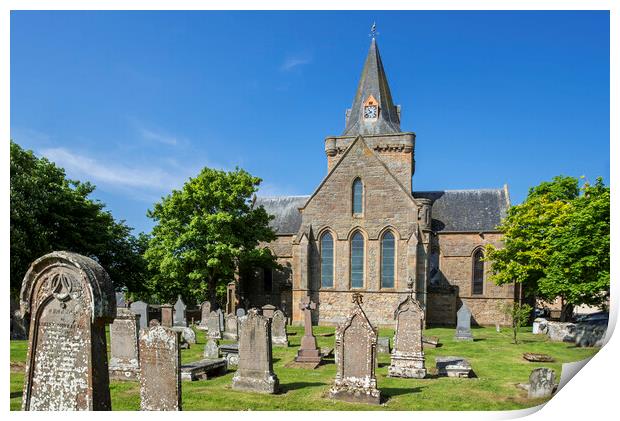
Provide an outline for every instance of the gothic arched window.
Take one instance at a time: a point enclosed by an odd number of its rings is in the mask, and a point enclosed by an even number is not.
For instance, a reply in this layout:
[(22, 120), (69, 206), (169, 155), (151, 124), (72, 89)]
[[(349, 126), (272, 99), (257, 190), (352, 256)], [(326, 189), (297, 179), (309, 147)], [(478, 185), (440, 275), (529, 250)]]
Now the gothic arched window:
[(478, 295), (483, 294), (484, 272), (484, 268), (483, 253), (482, 249), (477, 249), (473, 255), (473, 270), (472, 272), (473, 276), (472, 283), (472, 294), (476, 294)]
[(381, 242), (381, 288), (394, 288), (395, 270), (395, 238), (391, 231), (387, 231), (383, 236)]
[(364, 190), (363, 184), (360, 178), (356, 178), (353, 183), (353, 195), (352, 199), (353, 201), (353, 214), (363, 214), (363, 188)]
[(320, 245), (321, 267), (321, 286), (329, 288), (333, 287), (334, 273), (334, 247), (333, 238), (330, 232), (326, 232), (321, 236)]
[(350, 270), (351, 288), (362, 288), (364, 280), (364, 237), (360, 232), (356, 232), (351, 239), (351, 266)]

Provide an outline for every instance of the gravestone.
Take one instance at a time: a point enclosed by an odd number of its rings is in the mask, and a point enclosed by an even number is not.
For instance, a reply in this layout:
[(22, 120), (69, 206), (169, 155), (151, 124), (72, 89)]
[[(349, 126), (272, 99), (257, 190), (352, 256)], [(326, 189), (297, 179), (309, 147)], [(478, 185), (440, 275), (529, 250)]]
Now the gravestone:
[(181, 333), (181, 344), (186, 343), (188, 349), (190, 344), (196, 344), (196, 335), (192, 328), (190, 327), (173, 326), (172, 329)]
[(390, 341), (389, 337), (380, 337), (378, 338), (377, 347), (377, 352), (379, 353), (390, 354), (391, 352), (390, 345)]
[(218, 341), (215, 339), (208, 339), (206, 344), (205, 345), (203, 357), (207, 359), (215, 359), (219, 358), (219, 350)]
[(535, 318), (533, 322), (532, 333), (535, 334), (545, 334), (547, 329), (547, 320), (544, 318)]
[(10, 340), (24, 340), (28, 339), (28, 330), (27, 321), (23, 317), (21, 312), (19, 308), (19, 302), (12, 297), (10, 299)]
[(473, 341), (473, 337), (471, 331), (471, 311), (464, 301), (461, 307), (457, 313), (457, 325), (455, 337), (456, 340), (462, 340)]
[(276, 310), (273, 315), (271, 327), (272, 341), (273, 344), (279, 346), (284, 346), (288, 347), (288, 338), (286, 330), (286, 317), (282, 311)]
[(221, 330), (218, 312), (212, 311), (207, 319), (207, 337), (211, 339), (221, 339), (222, 337)]
[(160, 306), (161, 312), (161, 325), (165, 327), (172, 327), (173, 325), (173, 312), (174, 310), (172, 305), (168, 304), (164, 304)]
[(200, 305), (201, 311), (201, 320), (197, 328), (201, 330), (207, 330), (207, 320), (209, 316), (211, 309), (211, 305), (209, 301), (205, 301)]
[(239, 360), (237, 370), (232, 380), (232, 388), (236, 390), (275, 394), (279, 388), (279, 379), (273, 371), (271, 334), (271, 320), (260, 314), (257, 309), (251, 309), (246, 316), (239, 318)]
[(353, 297), (354, 308), (351, 314), (344, 323), (336, 329), (336, 352), (335, 356), (337, 371), (335, 380), (329, 392), (329, 398), (358, 403), (380, 404), (380, 392), (377, 388), (377, 383), (375, 371), (377, 332), (366, 316), (361, 306), (362, 302), (362, 295), (354, 292)]
[(425, 358), (423, 350), (422, 334), (424, 317), (424, 310), (420, 304), (413, 296), (413, 282), (409, 281), (409, 293), (406, 299), (400, 303), (395, 311), (394, 316), (396, 320), (396, 331), (394, 339), (394, 349), (391, 355), (391, 364), (388, 370), (389, 377), (422, 378), (426, 377)]
[(140, 324), (139, 327), (141, 329), (148, 327), (149, 320), (148, 315), (148, 309), (149, 305), (142, 301), (137, 301), (130, 304), (131, 311), (132, 311), (140, 316), (139, 321)]
[(312, 318), (311, 311), (317, 308), (317, 304), (311, 301), (309, 297), (305, 296), (302, 300), (299, 307), (304, 315), (304, 335), (301, 340), (301, 344), (294, 362), (301, 363), (305, 363), (312, 366), (314, 368), (320, 364), (321, 360), (321, 356), (317, 344), (315, 336), (313, 335), (312, 326)]
[(536, 368), (531, 372), (529, 379), (528, 399), (550, 397), (553, 393), (555, 386), (555, 372), (549, 368)]
[(276, 309), (276, 307), (270, 304), (265, 304), (267, 305), (262, 306), (262, 313), (265, 317), (272, 318), (274, 313)]
[(64, 411), (69, 410), (111, 410), (105, 325), (111, 323), (117, 313), (113, 284), (105, 270), (95, 261), (79, 254), (61, 251), (50, 253), (34, 261), (29, 268), (23, 280), (20, 295), (21, 313), (25, 316), (30, 315), (30, 326), (22, 404), (22, 410)]
[(177, 300), (174, 306), (174, 313), (173, 324), (174, 326), (187, 327), (186, 312), (186, 306), (183, 301), (180, 295), (179, 295)]
[(244, 308), (238, 308), (236, 311), (236, 315), (237, 317), (241, 317), (245, 316), (246, 312)]
[(122, 380), (138, 380), (139, 370), (138, 336), (140, 321), (140, 316), (129, 309), (123, 308), (117, 308), (117, 315), (110, 327), (111, 356), (110, 357), (109, 368), (110, 378)]
[(471, 377), (473, 374), (472, 368), (468, 360), (461, 357), (449, 356), (443, 357), (436, 357), (436, 367), (438, 376), (459, 377), (464, 378)]
[(115, 295), (117, 308), (125, 308), (127, 307), (127, 303), (125, 299), (125, 293), (123, 292), (116, 292)]
[(223, 312), (219, 307), (216, 311), (218, 318), (219, 323), (219, 327), (220, 331), (224, 331), (225, 329), (224, 314)]
[(224, 359), (227, 361), (227, 367), (238, 366), (239, 358), (239, 349), (238, 342), (234, 344), (223, 344), (219, 346), (219, 351)]
[(223, 339), (238, 341), (238, 321), (237, 316), (231, 314), (225, 315), (225, 329), (223, 333)]
[(181, 410), (181, 374), (180, 369), (181, 363), (179, 346), (181, 333), (174, 330), (160, 325), (157, 325), (141, 330), (139, 335), (140, 387), (141, 410), (152, 411), (170, 411)]

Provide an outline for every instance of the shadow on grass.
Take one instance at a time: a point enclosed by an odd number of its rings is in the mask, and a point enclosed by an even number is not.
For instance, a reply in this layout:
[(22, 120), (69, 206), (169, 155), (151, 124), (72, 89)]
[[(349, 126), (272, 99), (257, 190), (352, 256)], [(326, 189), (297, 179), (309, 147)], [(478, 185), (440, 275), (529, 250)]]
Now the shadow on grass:
[(306, 388), (311, 387), (325, 386), (325, 384), (324, 383), (314, 382), (294, 382), (292, 383), (280, 384), (280, 394), (285, 394), (290, 391)]
[(21, 397), (22, 396), (22, 392), (11, 392), (10, 395), (11, 400), (13, 398)]
[(397, 396), (409, 394), (413, 394), (420, 393), (424, 387), (402, 388), (387, 388), (381, 387), (382, 400), (381, 398), (382, 403), (389, 401), (389, 399)]

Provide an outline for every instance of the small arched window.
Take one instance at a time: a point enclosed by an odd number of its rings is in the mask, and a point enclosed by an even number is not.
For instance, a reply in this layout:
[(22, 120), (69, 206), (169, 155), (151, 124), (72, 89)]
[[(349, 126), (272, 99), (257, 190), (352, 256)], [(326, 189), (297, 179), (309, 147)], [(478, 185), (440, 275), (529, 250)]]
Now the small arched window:
[(353, 214), (363, 214), (363, 184), (360, 178), (356, 178), (353, 183)]
[(351, 284), (351, 288), (362, 288), (364, 279), (364, 237), (360, 232), (356, 232), (351, 239), (351, 267), (350, 272)]
[(333, 287), (334, 273), (334, 249), (333, 238), (330, 232), (325, 232), (321, 238), (320, 244), (321, 266), (321, 286), (324, 287), (329, 288)]
[(395, 270), (395, 238), (391, 231), (387, 231), (383, 236), (381, 242), (381, 288), (394, 288)]
[(473, 268), (472, 275), (473, 273), (472, 286), (472, 294), (480, 295), (483, 294), (484, 274), (484, 268), (483, 253), (482, 249), (477, 249), (473, 255)]

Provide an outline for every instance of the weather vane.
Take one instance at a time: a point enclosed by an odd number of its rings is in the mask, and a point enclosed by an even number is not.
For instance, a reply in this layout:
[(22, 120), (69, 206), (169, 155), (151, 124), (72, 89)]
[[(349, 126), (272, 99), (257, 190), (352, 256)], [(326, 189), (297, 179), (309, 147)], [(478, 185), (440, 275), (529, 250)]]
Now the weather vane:
[(371, 31), (369, 35), (371, 37), (374, 39), (375, 37), (379, 35), (379, 32), (376, 31), (376, 22), (373, 22), (372, 26), (371, 27)]

